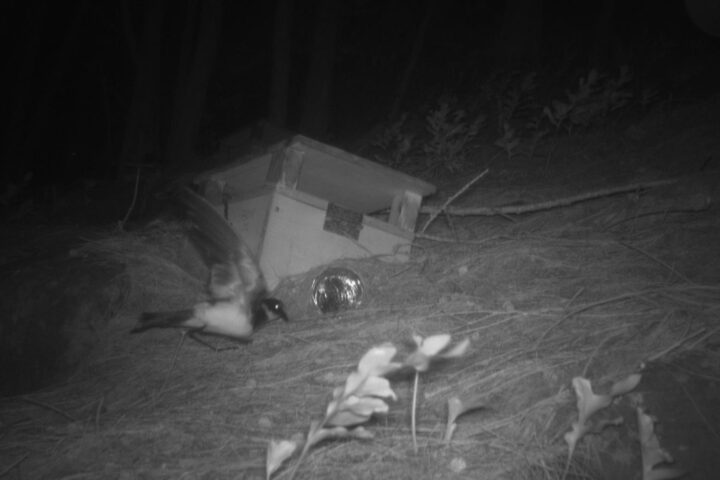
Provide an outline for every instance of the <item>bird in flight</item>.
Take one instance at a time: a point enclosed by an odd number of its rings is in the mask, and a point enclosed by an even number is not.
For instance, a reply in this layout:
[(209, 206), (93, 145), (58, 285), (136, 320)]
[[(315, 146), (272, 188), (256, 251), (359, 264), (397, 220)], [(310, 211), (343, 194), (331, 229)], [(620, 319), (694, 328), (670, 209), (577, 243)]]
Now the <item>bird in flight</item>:
[(191, 308), (180, 310), (142, 313), (131, 333), (137, 333), (156, 328), (182, 328), (193, 338), (203, 344), (210, 346), (195, 335), (199, 333), (220, 336), (243, 342), (249, 341), (251, 334), (268, 321), (278, 318), (288, 321), (283, 303), (270, 295), (258, 264), (248, 247), (225, 219), (204, 199), (188, 188), (182, 188), (178, 195), (189, 224), (189, 235), (195, 246), (208, 263), (210, 270), (208, 286), (208, 299), (195, 305)]

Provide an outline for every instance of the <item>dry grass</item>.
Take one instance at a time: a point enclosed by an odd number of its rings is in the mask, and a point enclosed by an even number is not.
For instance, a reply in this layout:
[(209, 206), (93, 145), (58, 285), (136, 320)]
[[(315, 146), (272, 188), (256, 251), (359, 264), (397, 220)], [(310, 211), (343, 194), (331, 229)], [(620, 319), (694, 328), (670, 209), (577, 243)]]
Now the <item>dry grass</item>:
[[(160, 224), (135, 234), (117, 234), (91, 243), (84, 249), (103, 261), (126, 263), (133, 289), (123, 314), (108, 324), (105, 340), (71, 380), (43, 391), (2, 401), (0, 459), (9, 479), (164, 478), (263, 478), (266, 442), (306, 431), (311, 420), (320, 418), (333, 388), (342, 382), (368, 347), (387, 341), (396, 342), (406, 354), (411, 333), (430, 334), (444, 332), (471, 339), (471, 349), (463, 359), (438, 365), (423, 377), (419, 418), (420, 456), (413, 456), (409, 426), (410, 377), (392, 378), (399, 399), (388, 416), (368, 426), (378, 437), (373, 442), (345, 441), (320, 444), (300, 469), (299, 478), (415, 478), (559, 478), (566, 450), (562, 438), (575, 414), (570, 382), (572, 376), (587, 375), (599, 388), (637, 369), (642, 362), (702, 349), (720, 307), (720, 288), (709, 272), (697, 268), (696, 258), (718, 258), (718, 243), (696, 243), (692, 255), (673, 256), (674, 237), (691, 228), (719, 224), (712, 213), (676, 224), (665, 221), (611, 234), (589, 234), (587, 227), (554, 226), (552, 215), (523, 224), (497, 229), (483, 247), (465, 243), (419, 244), (411, 264), (389, 265), (377, 259), (341, 262), (360, 273), (369, 289), (361, 309), (322, 318), (310, 303), (310, 283), (319, 270), (283, 282), (276, 293), (287, 302), (293, 322), (272, 324), (256, 333), (253, 343), (220, 354), (188, 340), (176, 351), (181, 337), (175, 331), (152, 331), (134, 337), (126, 334), (141, 309), (186, 307), (201, 295), (204, 267), (175, 224)], [(442, 444), (446, 401), (451, 395), (482, 402), (488, 408), (461, 418), (451, 446)], [(610, 439), (584, 439), (576, 453), (575, 472), (595, 469)], [(452, 459), (464, 459), (467, 469), (454, 474), (449, 467)]]

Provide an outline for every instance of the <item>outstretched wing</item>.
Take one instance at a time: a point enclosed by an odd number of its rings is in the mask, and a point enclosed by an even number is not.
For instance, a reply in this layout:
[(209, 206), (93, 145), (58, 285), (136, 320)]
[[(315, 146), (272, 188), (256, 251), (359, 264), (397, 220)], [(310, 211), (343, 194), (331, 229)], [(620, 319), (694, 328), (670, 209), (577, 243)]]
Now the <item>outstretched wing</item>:
[(179, 199), (185, 208), (187, 217), (191, 224), (191, 238), (206, 260), (211, 267), (209, 286), (210, 295), (215, 299), (224, 299), (235, 298), (266, 290), (266, 285), (258, 264), (249, 248), (230, 225), (211, 204), (188, 188), (182, 188), (179, 193)]

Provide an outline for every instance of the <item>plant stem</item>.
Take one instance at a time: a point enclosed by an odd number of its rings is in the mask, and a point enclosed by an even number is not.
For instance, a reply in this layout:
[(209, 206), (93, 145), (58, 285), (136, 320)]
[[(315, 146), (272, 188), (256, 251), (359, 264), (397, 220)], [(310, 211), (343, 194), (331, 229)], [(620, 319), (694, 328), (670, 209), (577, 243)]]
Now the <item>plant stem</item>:
[(311, 443), (315, 434), (324, 424), (326, 420), (323, 420), (322, 424), (316, 424), (316, 422), (312, 422), (309, 430), (308, 435), (300, 455), (298, 459), (295, 463), (291, 471), (289, 476), (289, 480), (293, 480), (298, 470), (300, 465), (303, 461), (307, 454), (311, 445)]
[(413, 390), (413, 394), (411, 412), (411, 428), (413, 445), (414, 453), (417, 454), (418, 452), (418, 448), (416, 434), (416, 415), (417, 399), (417, 395), (419, 379), (419, 372), (416, 370), (415, 374)]

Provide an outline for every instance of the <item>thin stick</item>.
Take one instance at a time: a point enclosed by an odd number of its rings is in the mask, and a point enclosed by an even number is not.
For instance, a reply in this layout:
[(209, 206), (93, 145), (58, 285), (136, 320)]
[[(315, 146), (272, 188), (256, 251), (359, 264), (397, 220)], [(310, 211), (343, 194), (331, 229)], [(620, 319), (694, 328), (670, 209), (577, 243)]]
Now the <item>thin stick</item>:
[(45, 408), (54, 412), (64, 417), (69, 420), (74, 422), (78, 421), (77, 419), (56, 407), (52, 405), (24, 396), (19, 397), (25, 401), (32, 404)]
[(701, 337), (687, 347), (689, 350), (692, 349), (700, 343), (702, 342), (716, 333), (720, 331), (720, 327), (717, 327)]
[(138, 165), (136, 176), (133, 195), (131, 203), (125, 216), (121, 222), (119, 223), (119, 227), (122, 232), (135, 206), (137, 199), (139, 187), (140, 175), (141, 169)]
[(415, 374), (413, 390), (413, 394), (411, 412), (411, 429), (413, 445), (414, 453), (417, 454), (418, 452), (418, 448), (416, 434), (416, 418), (417, 398), (417, 394), (419, 379), (419, 372), (416, 370)]
[(596, 307), (617, 302), (628, 300), (650, 294), (661, 293), (670, 289), (666, 287), (661, 287), (654, 289), (649, 289), (622, 294), (582, 306), (568, 312), (542, 333), (534, 345), (534, 349), (537, 350), (544, 339), (550, 332), (556, 328), (566, 320), (573, 316)]
[[(430, 217), (424, 225), (420, 230), (420, 234), (424, 233), (429, 226), (442, 212), (446, 210), (449, 205), (453, 201), (459, 196), (466, 191), (475, 183), (483, 177), (489, 172), (489, 169), (485, 169), (484, 171), (479, 174), (466, 184), (457, 192), (445, 201), (445, 202), (440, 209), (436, 209), (431, 212), (422, 212), (424, 213), (431, 213)], [(422, 211), (425, 209), (420, 209)]]
[[(583, 370), (581, 376), (583, 377), (587, 377), (587, 373), (592, 362), (602, 347), (609, 341), (615, 338), (618, 335), (614, 334), (609, 335), (598, 344), (589, 357)], [(620, 328), (624, 330), (624, 327)]]
[(465, 244), (474, 245), (478, 245), (485, 244), (490, 241), (506, 237), (504, 236), (497, 236), (489, 237), (485, 239), (481, 240), (461, 240), (444, 237), (435, 236), (423, 233), (418, 233), (414, 235), (416, 239), (424, 239), (444, 243)]
[(553, 208), (569, 206), (580, 202), (642, 189), (645, 189), (673, 184), (678, 182), (678, 179), (668, 179), (650, 182), (642, 182), (621, 186), (608, 188), (581, 194), (561, 199), (552, 200), (526, 205), (498, 207), (487, 207), (455, 208), (447, 209), (447, 203), (440, 208), (427, 206), (420, 209), (420, 213), (437, 215), (444, 210), (448, 215), (461, 216), (484, 216), (507, 215), (527, 213), (548, 210)]
[[(698, 336), (698, 334), (703, 334), (705, 331), (705, 329), (700, 329), (700, 330), (689, 335), (685, 336), (676, 342), (672, 345), (660, 352), (652, 356), (647, 359), (648, 362), (652, 362), (657, 360), (668, 354), (672, 351), (678, 348), (688, 341)], [(707, 337), (706, 335), (703, 335), (700, 340), (701, 340)], [(694, 346), (697, 342), (693, 344)]]
[(184, 342), (185, 338), (189, 331), (183, 331), (180, 339), (174, 353), (170, 369), (166, 375), (164, 380), (161, 386), (156, 395), (154, 403), (156, 403), (162, 395), (164, 391), (171, 374), (175, 367), (179, 354), (180, 349)]
[(25, 460), (25, 459), (31, 454), (27, 453), (21, 457), (10, 465), (4, 470), (0, 473), (0, 477), (2, 477), (9, 473), (9, 472)]
[(100, 427), (100, 416), (103, 405), (104, 404), (105, 396), (103, 395), (100, 400), (97, 409), (96, 407), (95, 422), (95, 426), (96, 432), (99, 431)]
[(564, 309), (567, 311), (574, 302), (584, 291), (585, 287), (581, 287), (573, 296), (568, 302)]
[(696, 284), (694, 282), (684, 275), (675, 269), (675, 268), (638, 247), (636, 247), (627, 243), (618, 241), (619, 244), (627, 248), (635, 251), (645, 256), (651, 260), (655, 262), (669, 270), (672, 274), (676, 275), (686, 282), (692, 284)]
[(687, 390), (685, 386), (680, 383), (678, 384), (685, 394), (692, 405), (697, 414), (706, 428), (712, 435), (718, 439), (720, 439), (720, 434), (717, 433), (713, 427), (712, 424), (702, 412), (694, 399)]

